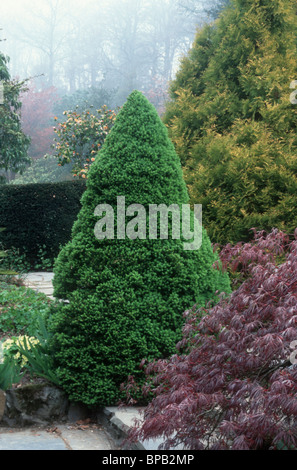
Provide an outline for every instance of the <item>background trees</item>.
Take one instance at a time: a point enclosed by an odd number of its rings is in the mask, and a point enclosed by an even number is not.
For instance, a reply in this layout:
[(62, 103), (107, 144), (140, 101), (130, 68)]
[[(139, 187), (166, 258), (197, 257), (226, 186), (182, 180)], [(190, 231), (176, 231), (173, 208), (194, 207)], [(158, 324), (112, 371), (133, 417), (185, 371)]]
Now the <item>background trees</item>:
[(22, 79), (31, 78), (29, 93), (22, 95), (23, 107), (23, 124), (25, 131), (31, 138), (29, 154), (32, 158), (40, 158), (50, 151), (48, 144), (52, 136), (53, 119), (55, 115), (62, 121), (64, 111), (75, 111), (82, 112), (93, 106), (98, 109), (105, 105), (110, 109), (115, 109), (123, 104), (130, 92), (134, 89), (142, 90), (153, 103), (161, 114), (164, 109), (164, 103), (167, 98), (168, 81), (174, 77), (179, 57), (187, 51), (191, 44), (196, 26), (203, 18), (185, 11), (178, 0), (125, 0), (121, 1), (115, 0), (98, 2), (93, 0), (82, 3), (76, 0), (29, 0), (25, 3), (19, 0), (13, 0), (17, 6), (12, 12), (7, 4), (0, 4), (1, 25), (4, 29), (2, 35), (8, 38), (1, 46), (11, 56), (10, 73)]
[(16, 80), (11, 80), (8, 68), (8, 60), (0, 51), (0, 83), (3, 88), (3, 103), (0, 103), (0, 173), (2, 169), (1, 180), (11, 177), (9, 172), (21, 172), (30, 161), (27, 153), (30, 141), (30, 139), (23, 133), (21, 125), (20, 112), (21, 107), (20, 94), (25, 84)]
[(82, 113), (86, 111), (92, 111), (100, 109), (104, 106), (108, 107), (108, 109), (113, 109), (114, 98), (116, 91), (112, 89), (108, 90), (102, 86), (98, 87), (92, 87), (84, 89), (80, 89), (76, 91), (72, 94), (63, 95), (60, 99), (55, 102), (53, 107), (54, 111), (53, 115), (58, 118), (58, 121), (62, 121), (64, 118), (64, 112), (73, 112)]
[[(83, 4), (75, 0), (44, 0), (40, 2), (29, 0), (25, 5), (21, 3), (11, 19), (6, 6), (0, 6), (0, 11), (4, 32), (8, 39), (5, 48), (12, 58), (11, 74), (23, 77), (38, 76), (36, 82), (39, 89), (54, 86), (58, 89), (61, 95), (68, 93), (72, 94), (77, 90), (100, 87), (116, 91), (112, 108), (122, 104), (133, 89), (140, 89), (145, 92), (155, 88), (156, 80), (164, 82), (164, 87), (174, 75), (179, 57), (187, 51), (192, 41), (196, 25), (205, 19), (205, 15), (190, 14), (182, 8), (179, 0), (127, 0), (119, 1), (115, 0), (99, 2), (89, 0)], [(30, 27), (34, 20), (34, 28)]]
[(181, 0), (180, 5), (185, 11), (188, 15), (192, 17), (196, 17), (198, 22), (200, 22), (201, 18), (205, 15), (212, 20), (217, 19), (221, 12), (226, 7), (230, 4), (230, 0)]
[(290, 102), (290, 83), (297, 75), (296, 60), (296, 5), (286, 0), (278, 0), (274, 2), (252, 0), (248, 1), (234, 0), (222, 14), (216, 24), (204, 27), (197, 35), (191, 51), (184, 60), (171, 89), (172, 102), (168, 104), (165, 120), (169, 127), (170, 133), (182, 162), (192, 201), (203, 205), (204, 222), (212, 240), (223, 243), (247, 240), (251, 237), (250, 227), (269, 230), (274, 227), (293, 233), (297, 223), (295, 194), (297, 189), (296, 156), (297, 147), (296, 132), (297, 109)]
[(12, 13), (8, 5), (1, 3), (0, 10), (3, 34), (7, 39), (1, 46), (11, 57), (10, 74), (24, 79), (31, 78), (30, 89), (27, 94), (22, 94), (23, 108), (22, 124), (25, 132), (32, 138), (28, 154), (33, 158), (40, 158), (49, 152), (49, 144), (52, 137), (53, 117), (57, 116), (62, 121), (64, 111), (75, 111), (82, 112), (93, 106), (98, 109), (105, 105), (110, 109), (115, 109), (124, 103), (132, 89), (141, 89), (157, 108), (160, 114), (164, 112), (164, 104), (167, 97), (168, 82), (174, 77), (180, 56), (186, 53), (192, 42), (196, 26), (204, 21), (207, 17), (202, 8), (196, 8), (204, 4), (202, 0), (195, 3), (195, 9), (184, 7), (180, 0), (124, 0), (120, 2), (117, 0), (98, 2), (90, 0), (83, 4), (75, 0), (29, 0), (25, 3), (19, 0), (13, 0), (17, 6)]
[[(8, 20), (11, 30), (7, 32), (7, 40), (12, 42), (13, 48), (12, 60), (17, 68), (13, 68), (13, 74), (22, 74), (26, 77), (39, 75), (43, 88), (49, 88), (57, 84), (61, 78), (61, 74), (60, 70), (65, 58), (65, 50), (68, 39), (68, 35), (72, 28), (71, 0), (43, 0), (42, 3), (35, 0), (31, 0), (29, 4), (20, 5), (18, 10), (20, 15), (16, 21), (14, 11), (14, 21)], [(5, 22), (5, 18), (1, 21)], [(34, 27), (30, 26), (34, 23)], [(6, 35), (6, 27), (4, 30)]]

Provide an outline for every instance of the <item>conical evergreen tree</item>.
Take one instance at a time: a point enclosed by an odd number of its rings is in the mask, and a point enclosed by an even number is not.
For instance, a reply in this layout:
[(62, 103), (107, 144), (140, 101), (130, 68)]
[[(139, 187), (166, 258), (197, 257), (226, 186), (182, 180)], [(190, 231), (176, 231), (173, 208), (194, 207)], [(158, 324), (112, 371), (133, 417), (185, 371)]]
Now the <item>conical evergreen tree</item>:
[(172, 101), (168, 105), (164, 122), (169, 126), (169, 134), (181, 159), (192, 203), (202, 203), (204, 225), (212, 241), (224, 243), (247, 240), (253, 236), (251, 228), (269, 230), (274, 227), (293, 233), (297, 225), (297, 137), (296, 133), (297, 117), (297, 106), (290, 101), (292, 81), (297, 79), (296, 42), (297, 21), (296, 3), (289, 0), (231, 0), (230, 5), (215, 23), (198, 32), (193, 47), (183, 62), (171, 89)]
[[(59, 376), (62, 384), (72, 400), (81, 401), (89, 406), (115, 404), (121, 396), (119, 386), (131, 374), (140, 377), (139, 364), (143, 358), (158, 358), (167, 356), (175, 351), (175, 346), (180, 337), (184, 311), (196, 302), (202, 303), (213, 298), (217, 290), (226, 292), (230, 290), (228, 277), (212, 266), (216, 259), (207, 234), (203, 230), (203, 241), (200, 250), (184, 250), (182, 239), (161, 240), (117, 238), (117, 228), (122, 226), (117, 218), (117, 197), (125, 197), (126, 208), (131, 204), (140, 204), (147, 209), (150, 204), (188, 204), (188, 197), (180, 163), (165, 127), (154, 108), (140, 92), (135, 91), (130, 96), (117, 117), (115, 124), (90, 171), (85, 192), (82, 199), (82, 209), (73, 228), (72, 239), (61, 251), (55, 266), (54, 288), (56, 296), (69, 301), (53, 313), (54, 347)], [(114, 208), (115, 238), (99, 240), (93, 232), (99, 218), (93, 214), (98, 204), (107, 204)], [(131, 217), (126, 217), (126, 223), (131, 222)]]

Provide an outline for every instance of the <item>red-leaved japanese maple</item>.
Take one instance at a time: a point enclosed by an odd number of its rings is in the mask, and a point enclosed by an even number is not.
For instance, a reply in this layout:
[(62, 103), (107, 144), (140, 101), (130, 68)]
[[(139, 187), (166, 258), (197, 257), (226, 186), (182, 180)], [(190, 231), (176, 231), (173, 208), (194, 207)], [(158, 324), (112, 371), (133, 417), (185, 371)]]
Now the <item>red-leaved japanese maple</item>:
[(218, 304), (208, 308), (186, 312), (182, 340), (177, 346), (179, 352), (168, 360), (160, 360), (145, 367), (148, 377), (148, 389), (154, 391), (153, 399), (145, 409), (144, 420), (133, 429), (130, 435), (131, 442), (136, 439), (163, 438), (162, 448), (168, 449), (180, 445), (187, 449), (222, 449), (245, 450), (288, 448), (297, 447), (297, 365), (292, 365), (292, 342), (297, 339), (297, 237), (292, 241), (284, 234), (275, 230), (271, 234), (257, 233), (253, 243), (225, 247), (221, 252), (222, 263), (231, 270), (240, 269), (244, 276), (243, 283), (227, 298), (222, 298)]

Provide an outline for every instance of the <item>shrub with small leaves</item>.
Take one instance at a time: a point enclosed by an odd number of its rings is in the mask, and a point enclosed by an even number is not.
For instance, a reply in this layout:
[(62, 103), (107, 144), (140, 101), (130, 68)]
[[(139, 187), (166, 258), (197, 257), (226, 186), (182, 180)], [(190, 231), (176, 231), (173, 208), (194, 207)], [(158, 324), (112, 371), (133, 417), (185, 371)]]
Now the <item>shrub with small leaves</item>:
[[(179, 159), (156, 110), (141, 92), (133, 91), (118, 115), (116, 121), (90, 171), (85, 192), (82, 198), (82, 208), (72, 230), (72, 239), (61, 251), (55, 263), (53, 284), (55, 297), (70, 301), (56, 306), (52, 312), (54, 336), (53, 350), (61, 383), (71, 400), (83, 402), (87, 406), (115, 405), (123, 396), (119, 385), (134, 373), (141, 382), (143, 375), (138, 366), (143, 357), (158, 358), (171, 356), (181, 333), (183, 311), (197, 302), (201, 303), (216, 298), (216, 291), (230, 291), (228, 275), (212, 268), (216, 258), (205, 229), (201, 247), (197, 250), (184, 250), (183, 240), (170, 237), (166, 239), (143, 239), (137, 234), (136, 239), (131, 239), (125, 235), (122, 239), (96, 239), (94, 230), (99, 218), (93, 213), (98, 205), (107, 204), (116, 208), (118, 196), (125, 196), (126, 205), (141, 204), (147, 211), (150, 204), (188, 204), (188, 196)], [(120, 225), (119, 219), (115, 213), (115, 234)], [(131, 218), (127, 214), (125, 224)]]
[(183, 165), (185, 179), (188, 185), (192, 203), (202, 204), (204, 224), (212, 241), (224, 244), (250, 240), (252, 235), (249, 229), (254, 226), (259, 230), (271, 231), (273, 227), (292, 234), (297, 224), (296, 200), (297, 186), (296, 158), (297, 146), (296, 132), (297, 108), (290, 100), (290, 84), (297, 76), (297, 51), (296, 32), (297, 26), (296, 3), (289, 0), (231, 0), (216, 22), (199, 29), (189, 53), (182, 59), (180, 69), (170, 87), (170, 97), (164, 118)]

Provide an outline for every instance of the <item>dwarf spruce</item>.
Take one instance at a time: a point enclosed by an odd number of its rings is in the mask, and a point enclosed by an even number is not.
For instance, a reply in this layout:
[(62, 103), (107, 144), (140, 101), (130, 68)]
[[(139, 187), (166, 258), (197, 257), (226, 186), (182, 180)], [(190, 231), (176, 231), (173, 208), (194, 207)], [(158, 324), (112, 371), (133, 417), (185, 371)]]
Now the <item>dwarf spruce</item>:
[[(199, 250), (185, 251), (183, 240), (170, 237), (163, 239), (97, 238), (94, 230), (98, 222), (97, 207), (104, 204), (115, 208), (119, 197), (125, 197), (126, 206), (140, 204), (147, 209), (150, 204), (180, 205), (188, 203), (188, 193), (183, 179), (181, 165), (167, 132), (155, 109), (140, 92), (134, 90), (121, 110), (110, 133), (90, 170), (86, 190), (82, 198), (82, 208), (73, 227), (71, 240), (61, 251), (56, 261), (54, 281), (55, 296), (68, 302), (64, 302), (53, 312), (52, 321), (54, 332), (54, 354), (60, 382), (72, 400), (83, 402), (88, 406), (115, 405), (123, 396), (119, 386), (132, 374), (140, 381), (143, 373), (139, 367), (141, 360), (166, 357), (175, 351), (175, 346), (180, 337), (184, 311), (197, 303), (202, 304), (214, 298), (217, 291), (229, 291), (229, 278), (213, 266), (216, 260), (210, 241), (204, 229), (202, 244)], [(114, 211), (115, 232), (117, 232), (117, 211)]]

